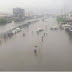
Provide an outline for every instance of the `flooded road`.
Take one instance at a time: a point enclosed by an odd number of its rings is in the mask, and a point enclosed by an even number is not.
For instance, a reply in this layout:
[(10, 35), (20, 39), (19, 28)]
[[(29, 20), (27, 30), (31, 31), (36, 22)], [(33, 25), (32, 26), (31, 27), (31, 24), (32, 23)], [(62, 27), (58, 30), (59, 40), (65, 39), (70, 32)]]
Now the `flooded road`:
[[(72, 71), (72, 40), (71, 36), (70, 36), (63, 30), (57, 29), (59, 30), (50, 30), (50, 27), (54, 25), (58, 25), (57, 24), (56, 18), (49, 18), (44, 21), (40, 20), (40, 21), (33, 24), (29, 25), (29, 27), (23, 28), (21, 32), (16, 34), (17, 35), (15, 35), (10, 39), (6, 40), (5, 42), (0, 45), (0, 70), (3, 71), (51, 71), (49, 70), (54, 71)], [(45, 30), (39, 33), (36, 32), (37, 28), (42, 28)], [(37, 51), (37, 53), (35, 56), (34, 52), (35, 46), (38, 46), (36, 47)], [(44, 32), (48, 34), (46, 34), (44, 36)], [(23, 33), (25, 33), (25, 36), (23, 36)], [(42, 38), (43, 36), (43, 40)]]

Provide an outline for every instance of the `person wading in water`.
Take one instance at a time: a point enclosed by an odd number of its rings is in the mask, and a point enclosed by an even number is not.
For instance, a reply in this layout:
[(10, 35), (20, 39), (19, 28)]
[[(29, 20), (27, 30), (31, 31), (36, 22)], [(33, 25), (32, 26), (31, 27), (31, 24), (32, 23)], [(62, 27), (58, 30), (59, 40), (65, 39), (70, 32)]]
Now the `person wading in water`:
[(25, 33), (23, 33), (23, 36), (25, 36)]
[(34, 53), (37, 54), (37, 50), (35, 48)]

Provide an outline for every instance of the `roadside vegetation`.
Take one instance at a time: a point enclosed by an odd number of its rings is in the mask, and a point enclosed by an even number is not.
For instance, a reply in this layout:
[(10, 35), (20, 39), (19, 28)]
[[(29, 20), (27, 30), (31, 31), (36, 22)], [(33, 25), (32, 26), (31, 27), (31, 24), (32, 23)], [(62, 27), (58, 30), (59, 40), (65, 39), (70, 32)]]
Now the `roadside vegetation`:
[(0, 19), (0, 25), (7, 24), (5, 23), (10, 23), (12, 21), (10, 20), (4, 19)]
[(59, 23), (64, 21), (65, 20), (61, 17), (57, 17), (57, 22)]
[(67, 19), (62, 17), (59, 17), (58, 15), (57, 20), (58, 24), (61, 23), (66, 24), (67, 23)]

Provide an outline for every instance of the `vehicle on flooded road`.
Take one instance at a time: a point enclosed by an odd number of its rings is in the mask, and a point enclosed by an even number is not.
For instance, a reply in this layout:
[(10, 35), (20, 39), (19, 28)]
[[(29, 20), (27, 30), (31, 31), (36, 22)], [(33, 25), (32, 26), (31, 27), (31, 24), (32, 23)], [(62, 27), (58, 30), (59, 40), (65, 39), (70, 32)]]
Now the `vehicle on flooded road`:
[(58, 27), (57, 26), (53, 26), (49, 29), (52, 30), (58, 30)]
[(44, 31), (44, 29), (42, 28), (38, 28), (37, 31), (38, 32)]
[(16, 33), (21, 31), (21, 29), (20, 28), (16, 28), (16, 29), (12, 31), (12, 33)]

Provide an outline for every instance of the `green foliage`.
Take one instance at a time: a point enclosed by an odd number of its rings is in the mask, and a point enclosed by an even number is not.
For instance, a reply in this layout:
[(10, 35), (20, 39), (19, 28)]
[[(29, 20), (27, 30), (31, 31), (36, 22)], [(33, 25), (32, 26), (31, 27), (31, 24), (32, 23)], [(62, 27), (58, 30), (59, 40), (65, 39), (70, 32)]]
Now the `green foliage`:
[(61, 17), (57, 17), (57, 22), (63, 22), (65, 20)]
[(5, 24), (11, 22), (10, 20), (2, 19), (0, 19), (0, 24)]
[(4, 19), (0, 19), (0, 23), (6, 23), (6, 20)]

